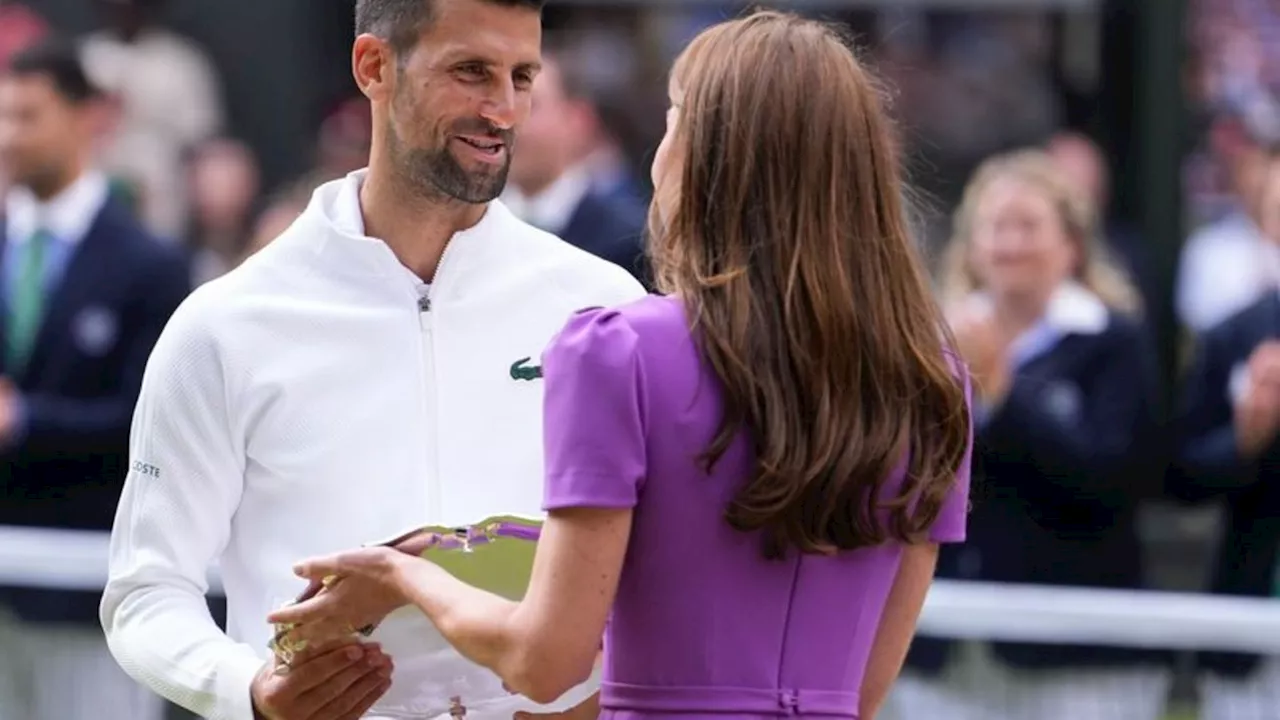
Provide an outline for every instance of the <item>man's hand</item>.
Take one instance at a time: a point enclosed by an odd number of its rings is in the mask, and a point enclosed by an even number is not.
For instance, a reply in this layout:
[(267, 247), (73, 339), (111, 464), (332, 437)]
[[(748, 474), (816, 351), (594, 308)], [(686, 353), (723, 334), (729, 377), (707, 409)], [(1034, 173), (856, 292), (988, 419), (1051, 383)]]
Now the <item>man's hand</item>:
[(1272, 341), (1261, 344), (1251, 355), (1248, 362), (1248, 382), (1243, 395), (1236, 403), (1234, 409), (1234, 422), (1239, 450), (1242, 456), (1248, 458), (1256, 457), (1270, 443), (1274, 440), (1280, 427), (1280, 343)]
[(18, 420), (18, 407), (20, 400), (18, 389), (8, 377), (0, 376), (0, 442), (6, 442), (13, 436)]
[(391, 685), (392, 661), (375, 644), (364, 645), (348, 641), (298, 655), (291, 666), (284, 667), (277, 661), (263, 669), (254, 680), (250, 690), (257, 720), (359, 720)]

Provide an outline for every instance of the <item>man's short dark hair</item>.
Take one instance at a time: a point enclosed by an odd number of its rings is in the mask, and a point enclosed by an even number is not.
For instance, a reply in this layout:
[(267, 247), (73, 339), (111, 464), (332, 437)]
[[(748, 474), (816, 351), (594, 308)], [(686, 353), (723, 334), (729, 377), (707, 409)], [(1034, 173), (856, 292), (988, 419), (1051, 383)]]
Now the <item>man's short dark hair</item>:
[(13, 54), (8, 62), (8, 74), (19, 77), (44, 76), (51, 81), (55, 89), (64, 99), (73, 104), (82, 104), (95, 98), (99, 93), (88, 78), (75, 44), (60, 38), (48, 38)]
[[(397, 53), (403, 53), (411, 49), (431, 21), (435, 0), (357, 0), (355, 10), (355, 34), (371, 34), (388, 42)], [(491, 4), (513, 7), (523, 7), (535, 10), (542, 10), (546, 0), (482, 0)]]

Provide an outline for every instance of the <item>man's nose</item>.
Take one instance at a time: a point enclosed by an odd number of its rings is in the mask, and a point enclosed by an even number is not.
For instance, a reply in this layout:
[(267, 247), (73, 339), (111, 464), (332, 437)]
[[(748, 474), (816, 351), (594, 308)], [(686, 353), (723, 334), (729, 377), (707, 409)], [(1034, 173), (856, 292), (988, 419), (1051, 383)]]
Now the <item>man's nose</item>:
[(509, 79), (496, 83), (481, 109), (481, 116), (497, 128), (501, 130), (509, 130), (514, 127), (516, 115), (516, 90), (512, 81)]

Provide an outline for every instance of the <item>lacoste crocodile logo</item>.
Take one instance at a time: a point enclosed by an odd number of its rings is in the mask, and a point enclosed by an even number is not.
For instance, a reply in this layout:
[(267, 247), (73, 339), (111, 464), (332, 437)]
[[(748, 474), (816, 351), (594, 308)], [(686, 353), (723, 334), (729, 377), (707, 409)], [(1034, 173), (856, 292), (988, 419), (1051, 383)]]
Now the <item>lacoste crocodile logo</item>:
[(527, 357), (516, 361), (510, 367), (510, 377), (514, 380), (532, 381), (543, 377), (542, 367), (538, 365), (530, 365), (531, 357)]

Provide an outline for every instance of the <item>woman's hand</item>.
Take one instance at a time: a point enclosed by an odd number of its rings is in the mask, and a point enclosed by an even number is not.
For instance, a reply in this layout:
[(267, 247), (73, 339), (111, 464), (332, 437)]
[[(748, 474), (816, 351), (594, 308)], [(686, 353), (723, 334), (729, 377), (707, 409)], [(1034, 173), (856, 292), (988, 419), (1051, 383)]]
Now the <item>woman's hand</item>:
[(310, 598), (278, 610), (268, 616), (268, 622), (286, 627), (288, 631), (276, 640), (282, 644), (295, 647), (327, 642), (351, 636), (363, 628), (377, 625), (391, 612), (409, 602), (403, 590), (404, 567), (407, 563), (426, 562), (393, 549), (384, 547), (371, 547), (304, 561), (295, 566), (294, 572), (301, 577), (323, 585), (322, 589)]

